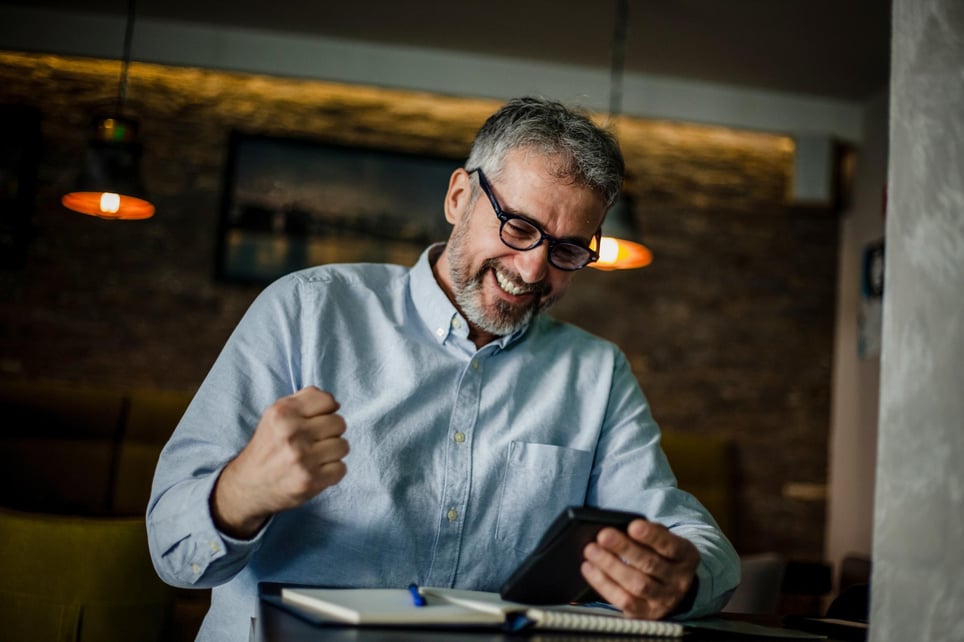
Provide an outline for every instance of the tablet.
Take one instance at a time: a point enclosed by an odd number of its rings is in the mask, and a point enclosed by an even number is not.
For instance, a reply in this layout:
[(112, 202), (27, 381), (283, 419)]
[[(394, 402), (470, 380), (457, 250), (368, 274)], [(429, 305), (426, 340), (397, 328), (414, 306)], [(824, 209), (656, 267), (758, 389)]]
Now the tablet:
[(560, 604), (599, 600), (598, 596), (585, 581), (580, 572), (584, 548), (603, 527), (614, 527), (625, 532), (630, 522), (636, 519), (646, 519), (642, 514), (589, 507), (571, 506), (562, 511), (550, 526), (535, 549), (522, 562), (500, 589), (502, 599), (529, 604)]

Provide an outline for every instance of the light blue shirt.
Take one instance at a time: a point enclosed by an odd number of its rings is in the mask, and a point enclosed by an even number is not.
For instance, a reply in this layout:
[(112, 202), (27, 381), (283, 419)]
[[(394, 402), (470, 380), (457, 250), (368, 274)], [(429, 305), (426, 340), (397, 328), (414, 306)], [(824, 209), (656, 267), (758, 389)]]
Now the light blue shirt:
[[(371, 264), (320, 266), (282, 277), (259, 295), (236, 328), (160, 456), (147, 515), (150, 549), (157, 571), (164, 580), (179, 587), (214, 587), (211, 606), (198, 640), (245, 640), (256, 615), (258, 581), (305, 583), (338, 587), (404, 587), (410, 583), (497, 591), (564, 506), (582, 504), (640, 512), (694, 542), (701, 554), (699, 591), (691, 615), (719, 610), (739, 580), (738, 557), (711, 517), (691, 495), (679, 490), (659, 444), (659, 431), (625, 357), (615, 345), (541, 314), (524, 329), (477, 349), (468, 338), (468, 325), (435, 281), (429, 261), (428, 249), (413, 268)], [(263, 411), (276, 400), (310, 384), (331, 392), (341, 406), (350, 448), (345, 479), (298, 508), (275, 515), (251, 541), (238, 541), (219, 532), (211, 520), (208, 499), (220, 470), (248, 443)]]

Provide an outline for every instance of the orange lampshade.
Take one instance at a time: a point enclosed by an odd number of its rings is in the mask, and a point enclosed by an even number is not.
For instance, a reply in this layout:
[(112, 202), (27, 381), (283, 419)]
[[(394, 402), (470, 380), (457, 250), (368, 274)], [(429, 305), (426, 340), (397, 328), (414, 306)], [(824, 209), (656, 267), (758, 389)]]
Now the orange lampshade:
[(137, 140), (137, 122), (117, 116), (95, 118), (93, 125), (93, 134), (88, 146), (83, 169), (75, 189), (62, 197), (61, 202), (66, 208), (85, 214), (112, 220), (136, 220), (150, 218), (155, 213), (155, 207), (147, 198), (141, 179), (140, 168), (141, 147)]
[(77, 184), (73, 190), (62, 197), (61, 202), (66, 208), (85, 214), (111, 220), (138, 220), (152, 217), (156, 208), (148, 199), (141, 179), (140, 160), (142, 149), (137, 139), (138, 127), (137, 121), (122, 116), (126, 99), (128, 72), (131, 56), (131, 45), (136, 12), (136, 0), (129, 0), (124, 40), (121, 71), (115, 115), (99, 116), (92, 120), (92, 135), (87, 148), (83, 170)]
[(148, 201), (140, 198), (108, 192), (72, 192), (62, 196), (62, 204), (69, 209), (81, 213), (108, 219), (138, 220), (152, 217), (155, 211), (155, 206)]
[(600, 259), (589, 265), (595, 269), (608, 270), (641, 268), (650, 264), (653, 259), (651, 251), (643, 244), (629, 240), (616, 238), (608, 236), (603, 236), (600, 245)]
[(601, 270), (633, 269), (645, 267), (653, 261), (652, 252), (638, 240), (631, 196), (624, 193), (611, 208), (603, 224), (602, 235), (599, 250), (600, 259), (588, 266)]

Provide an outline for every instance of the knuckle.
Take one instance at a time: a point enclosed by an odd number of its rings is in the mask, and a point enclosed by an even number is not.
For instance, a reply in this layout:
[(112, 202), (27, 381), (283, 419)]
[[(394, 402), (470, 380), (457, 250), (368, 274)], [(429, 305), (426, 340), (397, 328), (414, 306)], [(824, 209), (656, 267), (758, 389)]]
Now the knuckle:
[(328, 423), (331, 429), (334, 433), (339, 435), (344, 433), (347, 426), (344, 419), (341, 415), (333, 414), (328, 416)]
[(614, 606), (627, 613), (632, 614), (637, 613), (637, 608), (636, 601), (630, 595), (623, 593), (619, 593), (612, 602)]
[(296, 473), (292, 475), (290, 482), (291, 492), (298, 497), (305, 497), (313, 494), (315, 485), (315, 480), (308, 472), (301, 468), (298, 468)]
[(346, 456), (350, 451), (350, 445), (348, 441), (344, 439), (338, 439), (338, 445), (340, 453), (340, 458)]
[(297, 415), (297, 402), (289, 396), (278, 400), (266, 409), (262, 417), (270, 423), (278, 426), (282, 428), (288, 429), (292, 418)]
[(277, 400), (274, 405), (282, 409), (284, 409), (290, 412), (301, 406), (301, 401), (297, 393), (282, 397)]
[(655, 576), (659, 576), (662, 570), (660, 561), (654, 556), (648, 556), (643, 559), (639, 565), (640, 570), (647, 575)]
[(636, 573), (629, 579), (627, 589), (633, 596), (642, 596), (646, 594), (650, 584), (649, 580), (647, 580), (646, 576), (640, 573)]
[(285, 415), (284, 406), (284, 400), (278, 400), (266, 409), (263, 414), (263, 419), (270, 423), (276, 423), (282, 419)]
[(308, 394), (317, 400), (329, 404), (335, 404), (335, 399), (332, 393), (313, 385), (312, 385), (302, 389)]
[(325, 465), (322, 472), (327, 486), (334, 485), (343, 479), (347, 473), (347, 466), (341, 461), (336, 461)]

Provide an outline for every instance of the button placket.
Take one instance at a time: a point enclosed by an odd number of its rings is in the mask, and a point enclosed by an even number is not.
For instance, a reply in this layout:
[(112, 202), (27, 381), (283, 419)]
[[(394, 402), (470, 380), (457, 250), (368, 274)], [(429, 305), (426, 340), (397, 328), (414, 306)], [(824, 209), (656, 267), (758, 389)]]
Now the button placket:
[(456, 574), (461, 546), (462, 534), (471, 486), (472, 457), (471, 438), (477, 419), (482, 380), (478, 357), (473, 357), (464, 367), (459, 381), (454, 408), (451, 415), (445, 468), (444, 493), (441, 499), (441, 523), (433, 567), (442, 572), (437, 576), (433, 574), (426, 581), (439, 585), (450, 584)]

